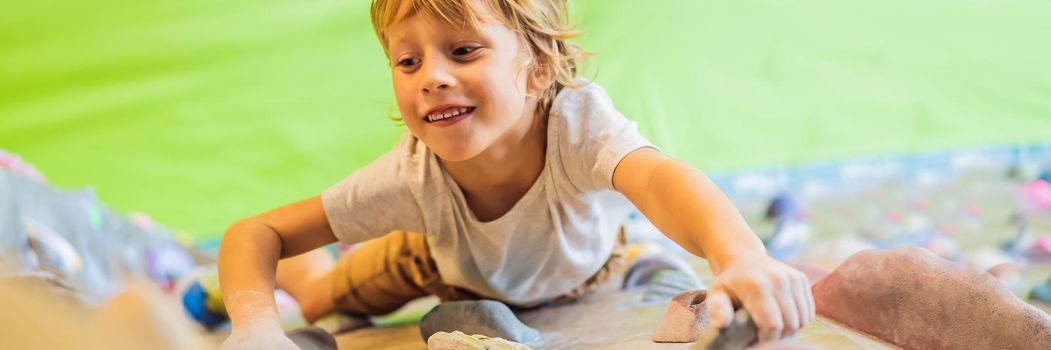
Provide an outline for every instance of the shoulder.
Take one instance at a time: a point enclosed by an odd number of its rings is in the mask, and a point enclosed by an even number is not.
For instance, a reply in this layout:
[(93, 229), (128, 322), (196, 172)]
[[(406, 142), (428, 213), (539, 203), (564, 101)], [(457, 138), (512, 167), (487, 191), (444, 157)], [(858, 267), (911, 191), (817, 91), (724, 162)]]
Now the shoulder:
[(616, 125), (617, 121), (625, 119), (614, 107), (612, 102), (606, 91), (596, 83), (578, 77), (576, 87), (565, 87), (557, 94), (550, 111), (549, 124), (555, 128), (560, 139), (567, 138), (574, 139), (589, 134), (601, 133), (602, 129)]
[(616, 109), (606, 91), (597, 84), (581, 79), (578, 87), (562, 89), (553, 102), (548, 124), (551, 129), (549, 135), (555, 139), (550, 143), (555, 149), (554, 155), (560, 158), (562, 166), (571, 183), (582, 191), (601, 189), (614, 189), (612, 182), (612, 175), (619, 162), (631, 151), (644, 147), (654, 147), (637, 131), (637, 124), (627, 118)]
[(341, 182), (342, 186), (363, 185), (374, 191), (402, 188), (411, 184), (408, 180), (419, 178), (418, 174), (427, 170), (426, 162), (429, 151), (423, 143), (406, 131), (390, 150), (368, 163), (354, 171)]
[(410, 135), (404, 135), (390, 151), (355, 171), (324, 191), (321, 196), (324, 209), (334, 233), (342, 242), (359, 242), (375, 237), (377, 233), (383, 233), (395, 230), (405, 230), (413, 232), (424, 232), (422, 207), (418, 203), (420, 184), (416, 182), (416, 174), (427, 169), (416, 159), (425, 159), (420, 156), (422, 144)]
[(574, 81), (579, 85), (575, 87), (564, 87), (556, 96), (551, 108), (551, 115), (558, 117), (564, 117), (571, 118), (578, 115), (599, 112), (608, 112), (615, 111), (612, 103), (606, 91), (596, 83), (582, 78), (578, 78)]
[(399, 139), (388, 155), (403, 159), (412, 159), (416, 157), (424, 157), (427, 153), (428, 149), (424, 143), (407, 130), (405, 130), (399, 138)]
[(555, 129), (554, 135), (559, 142), (572, 144), (589, 141), (610, 133), (611, 129), (618, 129), (629, 122), (614, 106), (606, 91), (596, 83), (583, 79), (577, 78), (578, 87), (566, 87), (558, 94), (552, 104), (549, 119), (549, 125)]
[(380, 157), (377, 161), (386, 162), (397, 169), (397, 173), (389, 175), (394, 175), (411, 178), (418, 178), (417, 174), (431, 170), (427, 166), (432, 154), (427, 146), (406, 129), (393, 148), (387, 153)]

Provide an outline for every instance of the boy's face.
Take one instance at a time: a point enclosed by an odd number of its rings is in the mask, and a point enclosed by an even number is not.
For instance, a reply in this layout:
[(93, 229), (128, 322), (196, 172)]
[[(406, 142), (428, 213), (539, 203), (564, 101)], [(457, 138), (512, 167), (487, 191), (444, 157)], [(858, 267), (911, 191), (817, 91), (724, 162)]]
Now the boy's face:
[(445, 161), (464, 161), (473, 158), (500, 141), (514, 137), (523, 126), (528, 128), (536, 108), (536, 98), (527, 96), (528, 69), (525, 54), (517, 34), (494, 21), (483, 21), (478, 31), (451, 26), (425, 13), (410, 16), (386, 30), (391, 55), (393, 84), (398, 106), (405, 124), (413, 134)]

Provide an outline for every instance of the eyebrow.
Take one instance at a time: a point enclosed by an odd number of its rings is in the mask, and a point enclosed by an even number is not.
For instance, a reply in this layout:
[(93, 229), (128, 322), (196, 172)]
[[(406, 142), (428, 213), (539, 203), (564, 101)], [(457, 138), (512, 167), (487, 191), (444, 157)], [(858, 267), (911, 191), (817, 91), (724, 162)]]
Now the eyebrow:
[[(454, 32), (443, 32), (442, 37), (451, 39), (451, 41), (472, 40), (487, 42), (492, 40), (491, 36), (480, 30), (475, 30), (468, 28), (459, 29)], [(393, 41), (393, 38), (388, 37), (389, 45), (389, 50), (393, 53), (395, 47), (404, 44), (408, 44), (410, 41), (404, 36), (396, 38), (398, 39)]]
[(400, 46), (409, 44), (409, 40), (404, 37), (406, 36), (396, 37), (397, 40), (393, 40), (396, 39), (388, 36), (388, 51), (393, 55), (396, 48)]
[(397, 46), (402, 44), (406, 42), (406, 40), (402, 39), (400, 39), (396, 41), (390, 41), (389, 43), (389, 47), (392, 49)]

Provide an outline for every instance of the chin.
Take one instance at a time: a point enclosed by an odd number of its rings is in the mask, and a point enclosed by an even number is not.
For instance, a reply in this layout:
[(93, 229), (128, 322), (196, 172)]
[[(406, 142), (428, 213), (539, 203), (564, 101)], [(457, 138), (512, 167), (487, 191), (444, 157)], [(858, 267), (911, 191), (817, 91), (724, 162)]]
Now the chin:
[(469, 160), (479, 155), (485, 148), (472, 144), (454, 144), (452, 145), (444, 145), (435, 147), (431, 147), (431, 149), (438, 157), (447, 162), (460, 162)]
[(435, 154), (444, 161), (449, 162), (461, 162), (469, 160), (477, 156), (479, 152), (443, 152), (435, 151)]

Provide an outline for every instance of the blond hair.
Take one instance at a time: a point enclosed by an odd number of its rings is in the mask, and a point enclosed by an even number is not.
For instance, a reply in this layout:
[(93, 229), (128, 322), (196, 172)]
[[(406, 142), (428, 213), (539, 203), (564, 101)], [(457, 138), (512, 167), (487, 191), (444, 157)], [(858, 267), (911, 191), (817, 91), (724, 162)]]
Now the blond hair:
[(556, 94), (564, 87), (578, 87), (574, 80), (577, 70), (577, 64), (585, 59), (587, 54), (580, 46), (567, 40), (577, 37), (579, 33), (568, 24), (568, 0), (373, 0), (371, 15), (373, 27), (386, 55), (390, 60), (390, 51), (386, 28), (416, 13), (426, 13), (451, 25), (478, 30), (483, 6), (487, 6), (495, 15), (495, 19), (516, 33), (529, 49), (529, 62), (532, 72), (527, 83), (531, 86), (534, 78), (541, 78), (552, 83), (538, 95), (539, 110), (544, 114), (548, 112)]

